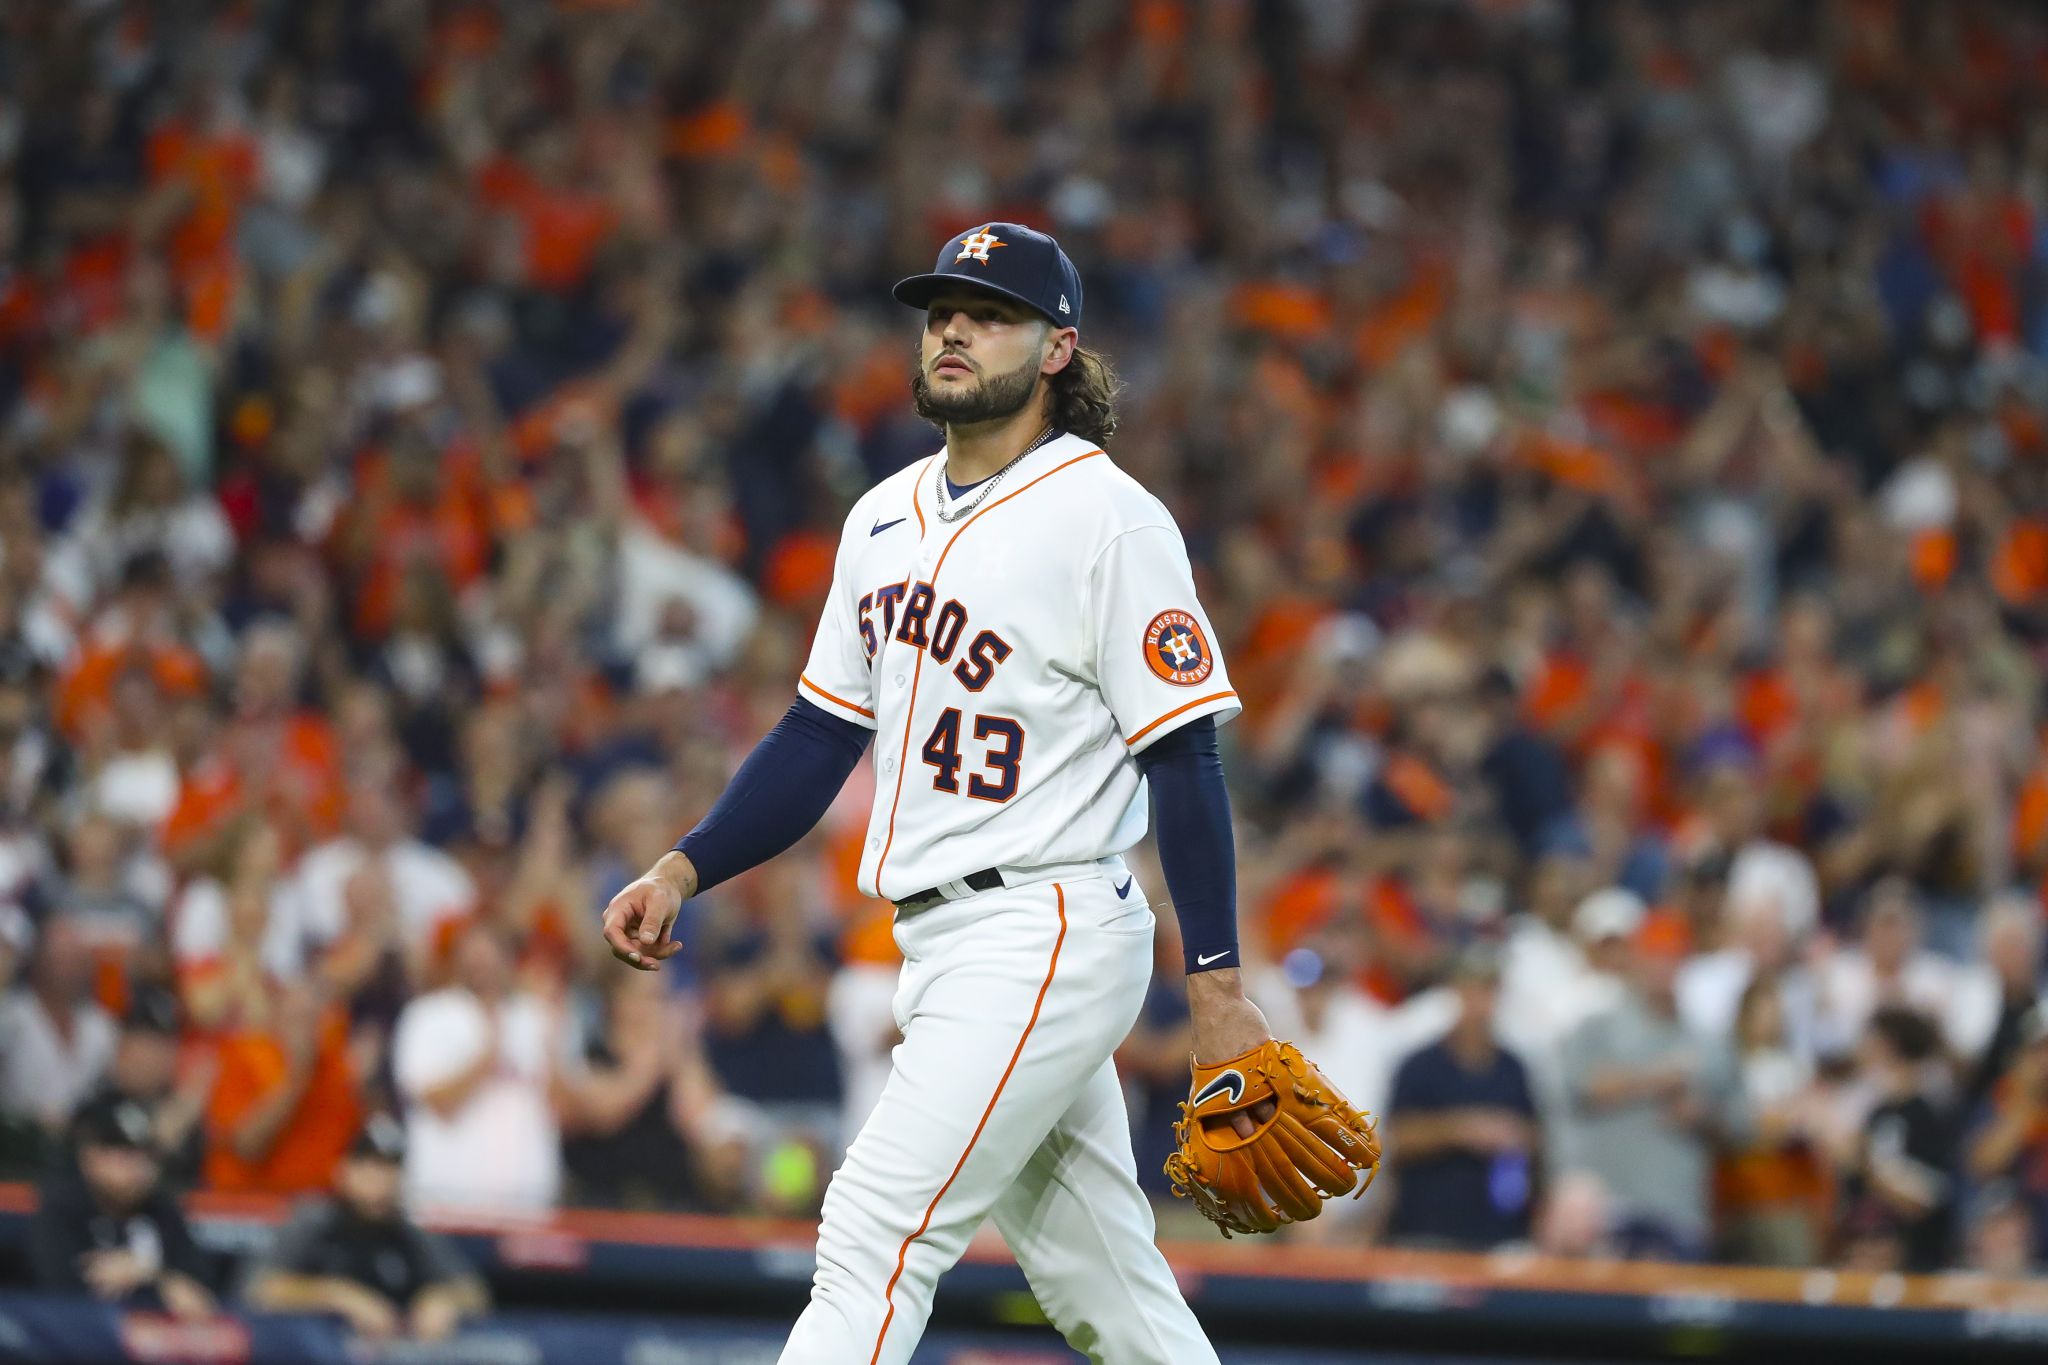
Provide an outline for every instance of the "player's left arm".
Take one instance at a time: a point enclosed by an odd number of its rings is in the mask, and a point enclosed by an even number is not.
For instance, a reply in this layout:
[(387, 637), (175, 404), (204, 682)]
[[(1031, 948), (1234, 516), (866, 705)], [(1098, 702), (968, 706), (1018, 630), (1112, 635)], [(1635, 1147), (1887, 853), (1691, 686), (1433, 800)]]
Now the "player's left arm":
[(1155, 838), (1171, 901), (1181, 929), (1191, 1018), (1197, 1060), (1212, 1061), (1238, 1056), (1273, 1036), (1262, 1012), (1245, 996), (1241, 977), (1235, 893), (1235, 854), (1229, 802), (1213, 718), (1204, 715), (1148, 748), (1138, 759), (1148, 778)]
[(1263, 1232), (1317, 1216), (1325, 1199), (1360, 1190), (1377, 1168), (1380, 1152), (1369, 1120), (1297, 1048), (1274, 1039), (1263, 1013), (1246, 997), (1240, 973), (1235, 900), (1235, 858), (1230, 806), (1214, 731), (1240, 708), (1196, 595), (1184, 546), (1172, 525), (1153, 522), (1112, 536), (1092, 568), (1087, 609), (1096, 679), (1131, 752), (1146, 773), (1161, 864), (1183, 935), (1194, 1054), (1189, 1094), (1165, 1170), (1175, 1189), (1226, 1232)]
[(1148, 777), (1156, 842), (1181, 933), (1197, 1059), (1212, 1060), (1240, 1055), (1271, 1037), (1266, 1019), (1243, 992), (1236, 918), (1236, 870), (1230, 804), (1217, 743), (1217, 725), (1241, 709), (1196, 590), (1184, 543), (1172, 525), (1158, 524), (1127, 530), (1110, 541), (1092, 567), (1089, 588), (1096, 679), (1130, 750)]

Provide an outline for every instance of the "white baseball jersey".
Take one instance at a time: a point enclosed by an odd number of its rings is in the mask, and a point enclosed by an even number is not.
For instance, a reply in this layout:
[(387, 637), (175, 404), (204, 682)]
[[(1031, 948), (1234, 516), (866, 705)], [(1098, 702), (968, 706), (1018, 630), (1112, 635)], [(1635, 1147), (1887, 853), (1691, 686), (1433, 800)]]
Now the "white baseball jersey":
[(896, 901), (989, 867), (1031, 867), (1095, 860), (1126, 850), (1145, 834), (1145, 781), (1132, 756), (1175, 729), (1208, 714), (1224, 721), (1240, 709), (1195, 589), (1185, 544), (1165, 507), (1086, 440), (1064, 433), (1024, 456), (978, 506), (955, 523), (939, 519), (935, 490), (944, 451), (883, 481), (856, 502), (844, 526), (830, 594), (800, 683), (800, 694), (827, 711), (876, 730), (877, 794), (858, 880), (863, 892)]

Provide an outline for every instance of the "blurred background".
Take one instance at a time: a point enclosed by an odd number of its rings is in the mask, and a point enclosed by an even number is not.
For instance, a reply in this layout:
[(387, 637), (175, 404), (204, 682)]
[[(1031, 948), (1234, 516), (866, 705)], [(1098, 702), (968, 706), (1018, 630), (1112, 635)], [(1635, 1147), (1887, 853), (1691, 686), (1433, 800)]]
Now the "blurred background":
[[(1011, 218), (1056, 232), (1088, 282), (1090, 335), (1129, 381), (1115, 457), (1175, 511), (1246, 709), (1225, 732), (1254, 998), (1382, 1124), (1391, 1162), (1369, 1196), (1254, 1248), (1223, 1244), (1167, 1195), (1161, 1172), (1190, 1042), (1169, 914), (1143, 1019), (1122, 1052), (1139, 1167), (1204, 1320), (1270, 1343), (1284, 1303), (1302, 1354), (1238, 1347), (1227, 1360), (1395, 1360), (1387, 1351), (1761, 1358), (1791, 1342), (1988, 1353), (2047, 1331), (2048, 1023), (2040, 998), (2048, 842), (2048, 10), (2017, 0), (977, 0), (46, 0), (0, 7), (0, 1171), (0, 1358), (340, 1359), (342, 1337), (436, 1339), (439, 1358), (766, 1360), (802, 1293), (820, 1192), (887, 1070), (895, 969), (886, 908), (851, 889), (873, 781), (864, 764), (812, 839), (684, 910), (681, 955), (658, 977), (617, 970), (593, 930), (598, 907), (691, 825), (791, 697), (849, 500), (937, 443), (907, 403), (915, 320), (887, 296), (950, 232)], [(1062, 1360), (996, 1245), (948, 1280), (929, 1360)]]

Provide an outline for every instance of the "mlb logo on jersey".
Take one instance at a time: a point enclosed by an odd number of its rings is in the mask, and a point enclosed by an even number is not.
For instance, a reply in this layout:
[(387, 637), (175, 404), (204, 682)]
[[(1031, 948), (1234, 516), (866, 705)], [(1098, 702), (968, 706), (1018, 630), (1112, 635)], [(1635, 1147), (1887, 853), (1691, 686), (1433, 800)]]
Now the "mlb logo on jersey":
[(1213, 670), (1213, 656), (1197, 620), (1187, 611), (1171, 610), (1155, 616), (1146, 630), (1144, 645), (1146, 661), (1152, 672), (1166, 682), (1183, 686), (1197, 685), (1207, 679)]

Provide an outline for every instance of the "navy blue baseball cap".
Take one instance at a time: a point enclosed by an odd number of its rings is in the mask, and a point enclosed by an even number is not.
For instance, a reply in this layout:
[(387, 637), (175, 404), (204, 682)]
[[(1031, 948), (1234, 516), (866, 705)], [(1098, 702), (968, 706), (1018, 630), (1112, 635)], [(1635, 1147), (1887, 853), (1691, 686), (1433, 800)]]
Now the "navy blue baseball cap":
[(950, 239), (941, 250), (933, 272), (904, 278), (895, 285), (892, 295), (900, 302), (922, 310), (946, 287), (967, 284), (1015, 300), (1043, 314), (1058, 327), (1079, 327), (1083, 298), (1079, 272), (1053, 237), (1017, 223), (992, 222)]

